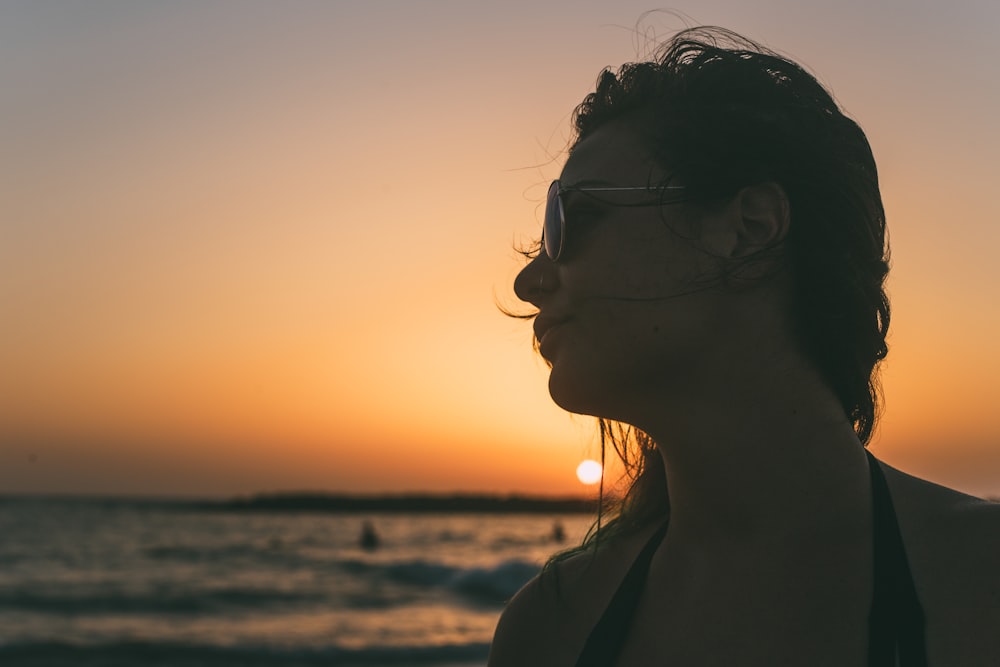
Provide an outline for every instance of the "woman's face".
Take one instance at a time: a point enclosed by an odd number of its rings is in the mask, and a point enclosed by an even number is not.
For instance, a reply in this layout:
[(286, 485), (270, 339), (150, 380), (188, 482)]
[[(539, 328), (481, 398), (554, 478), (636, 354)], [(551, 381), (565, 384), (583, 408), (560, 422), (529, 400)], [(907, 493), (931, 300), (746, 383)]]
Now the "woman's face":
[[(703, 216), (695, 223), (680, 203), (657, 206), (629, 206), (620, 204), (649, 201), (648, 193), (617, 193), (613, 205), (598, 193), (567, 192), (563, 196), (566, 218), (566, 245), (558, 263), (542, 252), (519, 273), (513, 286), (518, 297), (539, 309), (533, 326), (541, 354), (551, 365), (549, 388), (555, 402), (569, 411), (635, 423), (632, 415), (647, 403), (660, 401), (679, 391), (685, 391), (704, 357), (711, 352), (726, 324), (721, 292), (712, 286), (719, 269), (718, 260), (703, 250), (695, 230), (702, 229)], [(636, 133), (618, 120), (604, 126), (576, 146), (560, 177), (564, 188), (583, 182), (620, 186), (638, 186), (664, 182), (665, 172), (652, 160)]]

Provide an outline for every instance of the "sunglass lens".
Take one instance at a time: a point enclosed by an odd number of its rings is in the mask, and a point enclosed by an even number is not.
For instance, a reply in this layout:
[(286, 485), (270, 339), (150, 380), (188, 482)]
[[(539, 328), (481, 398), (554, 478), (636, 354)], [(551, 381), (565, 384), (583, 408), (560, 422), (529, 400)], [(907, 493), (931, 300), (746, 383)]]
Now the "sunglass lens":
[(547, 197), (542, 239), (546, 254), (554, 260), (559, 257), (563, 240), (563, 213), (562, 206), (559, 196), (559, 181), (554, 181), (550, 186)]

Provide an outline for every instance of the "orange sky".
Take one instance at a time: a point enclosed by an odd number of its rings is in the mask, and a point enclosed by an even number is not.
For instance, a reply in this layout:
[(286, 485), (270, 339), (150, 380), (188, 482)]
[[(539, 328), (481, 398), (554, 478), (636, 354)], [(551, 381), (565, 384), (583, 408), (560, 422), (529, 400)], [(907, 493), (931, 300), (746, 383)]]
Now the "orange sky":
[[(511, 244), (538, 233), (538, 203), (561, 164), (571, 109), (590, 89), (600, 68), (632, 59), (643, 42), (631, 29), (648, 5), (637, 2), (480, 3), (240, 2), (143, 3), (97, 1), (84, 4), (7, 2), (0, 11), (0, 492), (219, 495), (283, 489), (580, 492), (573, 470), (583, 456), (596, 453), (591, 420), (564, 414), (546, 396), (546, 368), (530, 351), (530, 327), (500, 315), (494, 299), (511, 304), (510, 281), (520, 265)], [(1000, 49), (993, 35), (1000, 9), (986, 3), (820, 3), (709, 0), (675, 4), (695, 22), (725, 24), (806, 63), (866, 130), (878, 158), (893, 247), (891, 352), (884, 377), (888, 408), (873, 450), (895, 466), (972, 493), (1000, 495), (1000, 348), (1000, 264), (993, 256), (1000, 239), (995, 160), (1000, 151), (1000, 90), (993, 71)], [(655, 37), (682, 25), (675, 16), (648, 17), (642, 34)]]

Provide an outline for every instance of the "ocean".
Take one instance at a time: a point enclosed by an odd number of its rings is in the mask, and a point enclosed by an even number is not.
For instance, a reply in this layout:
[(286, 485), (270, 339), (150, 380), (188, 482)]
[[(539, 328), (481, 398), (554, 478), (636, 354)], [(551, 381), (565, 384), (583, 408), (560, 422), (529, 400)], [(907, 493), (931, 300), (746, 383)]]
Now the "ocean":
[[(113, 666), (371, 666), (483, 667), (501, 607), (540, 567), (553, 552), (580, 542), (590, 523), (588, 515), (268, 512), (206, 509), (183, 503), (19, 498), (0, 498), (0, 664), (8, 667)], [(378, 546), (365, 549), (360, 539), (366, 522), (372, 527)], [(559, 543), (557, 524), (566, 536)]]

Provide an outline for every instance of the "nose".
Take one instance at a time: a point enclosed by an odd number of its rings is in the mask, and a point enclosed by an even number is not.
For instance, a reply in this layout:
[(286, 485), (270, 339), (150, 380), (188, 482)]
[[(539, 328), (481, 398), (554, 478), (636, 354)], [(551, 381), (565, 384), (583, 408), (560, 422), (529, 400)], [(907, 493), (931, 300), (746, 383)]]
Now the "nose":
[(524, 267), (514, 279), (514, 290), (517, 297), (521, 300), (539, 307), (546, 296), (558, 287), (558, 278), (555, 264), (542, 252)]

